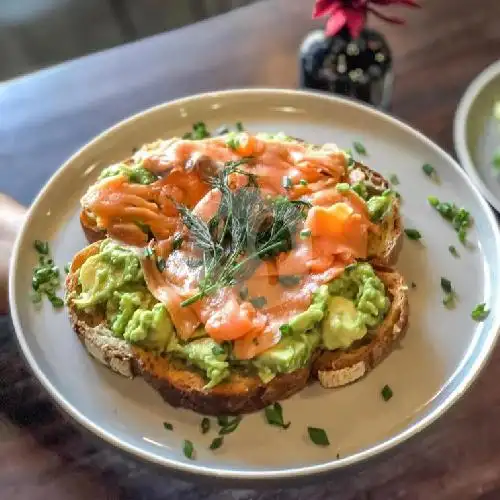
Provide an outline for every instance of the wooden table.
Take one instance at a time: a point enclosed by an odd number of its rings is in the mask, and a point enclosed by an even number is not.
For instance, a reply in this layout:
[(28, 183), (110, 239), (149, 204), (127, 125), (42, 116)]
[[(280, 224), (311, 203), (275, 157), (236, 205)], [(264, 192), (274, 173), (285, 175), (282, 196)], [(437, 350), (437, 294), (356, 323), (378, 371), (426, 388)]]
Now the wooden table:
[[(490, 363), (473, 388), (445, 417), (423, 434), (355, 473), (349, 470), (330, 481), (292, 490), (262, 492), (219, 490), (183, 482), (119, 454), (84, 433), (65, 420), (25, 368), (14, 343), (7, 319), (0, 330), (0, 499), (56, 500), (125, 499), (295, 500), (358, 499), (500, 499), (500, 349), (496, 350)], [(0, 189), (28, 204), (57, 167), (75, 150), (111, 124), (151, 105), (200, 91), (247, 86), (295, 87), (297, 83), (297, 48), (303, 36), (316, 24), (309, 19), (313, 0), (269, 0), (208, 21), (68, 63), (0, 85)], [(467, 84), (480, 70), (500, 56), (499, 0), (429, 0), (423, 10), (406, 12), (410, 24), (405, 28), (374, 24), (385, 31), (394, 51), (396, 74), (393, 113), (417, 127), (447, 150), (452, 151), (451, 131), (454, 109)]]

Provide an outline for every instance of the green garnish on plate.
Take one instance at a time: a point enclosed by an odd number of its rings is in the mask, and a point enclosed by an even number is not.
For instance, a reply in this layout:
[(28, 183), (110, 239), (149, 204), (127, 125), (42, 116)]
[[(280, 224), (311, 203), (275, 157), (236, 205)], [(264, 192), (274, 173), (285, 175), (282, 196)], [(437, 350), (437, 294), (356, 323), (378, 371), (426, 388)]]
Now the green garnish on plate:
[(329, 446), (330, 444), (326, 431), (322, 428), (308, 427), (308, 433), (311, 440), (314, 444), (321, 446)]
[(439, 182), (439, 178), (436, 171), (434, 167), (428, 163), (425, 163), (422, 167), (422, 169), (425, 175), (426, 175), (435, 182)]
[(50, 251), (48, 242), (39, 240), (35, 240), (34, 247), (38, 254), (38, 264), (33, 268), (32, 283), (32, 290), (31, 299), (34, 304), (39, 304), (42, 300), (43, 296), (45, 295), (54, 308), (61, 308), (65, 305), (63, 299), (57, 296), (57, 291), (60, 287), (61, 283), (60, 272), (58, 268), (50, 257)]
[(205, 434), (209, 432), (210, 428), (210, 419), (206, 417), (205, 416), (202, 420), (200, 425), (202, 434)]
[(214, 438), (210, 445), (210, 450), (214, 450), (219, 449), (222, 445), (224, 440), (225, 439), (221, 436)]
[(393, 185), (399, 185), (399, 179), (397, 175), (395, 174), (391, 174), (389, 178), (390, 183)]
[(194, 457), (194, 452), (195, 452), (193, 443), (189, 440), (184, 440), (183, 447), (183, 451), (185, 456), (193, 461)]
[(367, 151), (365, 147), (362, 143), (358, 141), (354, 141), (353, 143), (353, 147), (356, 152), (361, 155), (367, 155)]
[(460, 256), (455, 246), (451, 245), (448, 248), (450, 253), (454, 256), (454, 257), (459, 258)]
[(476, 306), (473, 310), (471, 314), (472, 319), (479, 322), (483, 321), (486, 319), (490, 312), (490, 310), (486, 308), (486, 304), (485, 303), (481, 303)]
[(446, 278), (441, 277), (440, 284), (441, 282), (441, 287), (444, 293), (443, 303), (446, 307), (450, 309), (455, 307), (455, 304), (457, 295), (452, 286), (451, 281)]
[(163, 425), (164, 429), (167, 430), (171, 431), (173, 430), (173, 426), (172, 424), (168, 422), (164, 422)]
[(385, 402), (389, 401), (393, 396), (393, 392), (390, 386), (386, 384), (382, 389), (381, 391), (381, 395)]
[(421, 234), (418, 230), (410, 228), (408, 228), (404, 230), (404, 231), (406, 235), (410, 240), (414, 240), (417, 241), (421, 239)]
[(283, 411), (282, 407), (280, 403), (277, 402), (265, 408), (265, 413), (267, 421), (270, 425), (276, 426), (284, 429), (288, 429), (291, 423), (292, 422), (285, 423), (283, 417)]
[(469, 212), (465, 208), (461, 208), (451, 202), (441, 202), (436, 196), (429, 196), (428, 201), (431, 206), (437, 210), (444, 219), (451, 223), (458, 235), (459, 241), (463, 244), (465, 244), (467, 239), (467, 231), (472, 225), (472, 218)]

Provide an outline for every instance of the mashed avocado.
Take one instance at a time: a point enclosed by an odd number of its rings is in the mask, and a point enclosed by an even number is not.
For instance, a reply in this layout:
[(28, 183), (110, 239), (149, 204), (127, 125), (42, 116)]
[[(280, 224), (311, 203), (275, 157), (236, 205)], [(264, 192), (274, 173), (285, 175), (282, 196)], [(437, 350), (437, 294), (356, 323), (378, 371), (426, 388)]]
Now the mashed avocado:
[(99, 253), (87, 259), (80, 269), (79, 276), (79, 282), (81, 286), (81, 293), (74, 301), (75, 305), (80, 308), (88, 308), (95, 305), (104, 303), (111, 298), (113, 292), (117, 290), (124, 285), (135, 283), (144, 283), (142, 270), (138, 258), (132, 253), (126, 249), (109, 240), (104, 240), (101, 245)]
[(258, 371), (259, 376), (264, 383), (267, 383), (280, 373), (290, 373), (305, 366), (308, 362), (311, 356), (312, 352), (318, 345), (320, 341), (320, 334), (317, 330), (313, 330), (306, 333), (290, 336), (284, 336), (277, 345), (269, 349), (252, 360), (252, 364)]
[(204, 371), (209, 381), (205, 387), (207, 389), (214, 387), (230, 375), (229, 364), (227, 361), (227, 352), (218, 344), (210, 338), (206, 337), (183, 344), (176, 342), (170, 344), (169, 351), (178, 356), (194, 366)]
[(81, 288), (81, 292), (74, 300), (75, 307), (90, 311), (97, 306), (105, 307), (105, 315), (108, 326), (115, 336), (123, 338), (129, 342), (140, 345), (148, 349), (162, 352), (166, 350), (174, 331), (173, 325), (165, 307), (156, 301), (146, 287), (139, 260), (136, 255), (127, 249), (109, 240), (104, 240), (100, 246), (99, 253), (88, 258), (79, 270), (79, 281)]
[(371, 221), (375, 223), (379, 222), (390, 212), (395, 195), (392, 191), (388, 190), (383, 193), (383, 194), (370, 197), (367, 202), (367, 207)]
[(328, 285), (322, 285), (319, 289), (314, 292), (312, 302), (308, 309), (291, 319), (288, 325), (293, 333), (302, 333), (312, 328), (323, 319), (326, 308), (326, 303), (329, 295), (328, 293)]
[(358, 263), (346, 269), (342, 276), (332, 281), (329, 285), (330, 297), (327, 304), (327, 313), (322, 325), (322, 335), (323, 345), (330, 350), (349, 347), (354, 341), (363, 338), (366, 334), (369, 328), (376, 327), (382, 320), (391, 303), (385, 293), (385, 287), (368, 263)]
[(133, 165), (128, 165), (124, 163), (112, 165), (103, 170), (99, 176), (99, 180), (109, 177), (120, 175), (125, 175), (131, 183), (136, 183), (146, 185), (154, 182), (158, 179), (154, 174), (145, 168), (141, 164)]

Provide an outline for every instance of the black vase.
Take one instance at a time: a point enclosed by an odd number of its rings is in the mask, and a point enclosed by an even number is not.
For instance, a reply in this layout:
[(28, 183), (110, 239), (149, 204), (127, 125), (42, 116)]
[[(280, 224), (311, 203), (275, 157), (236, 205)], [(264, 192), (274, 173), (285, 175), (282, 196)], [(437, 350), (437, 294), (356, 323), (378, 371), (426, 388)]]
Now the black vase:
[(379, 33), (371, 29), (364, 29), (358, 38), (352, 39), (346, 27), (334, 37), (326, 36), (322, 30), (312, 31), (304, 40), (300, 49), (300, 84), (302, 88), (326, 91), (355, 98), (386, 110), (390, 107), (393, 80), (392, 61), (391, 51), (384, 37)]

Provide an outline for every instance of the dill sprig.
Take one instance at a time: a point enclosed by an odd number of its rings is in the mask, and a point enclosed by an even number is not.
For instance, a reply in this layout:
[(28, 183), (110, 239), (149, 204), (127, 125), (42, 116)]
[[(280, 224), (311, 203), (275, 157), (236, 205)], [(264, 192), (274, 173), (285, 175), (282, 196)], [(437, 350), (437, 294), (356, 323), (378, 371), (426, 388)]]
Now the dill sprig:
[[(182, 302), (182, 306), (187, 306), (224, 287), (231, 286), (249, 277), (255, 270), (262, 259), (267, 259), (291, 248), (300, 222), (304, 219), (309, 206), (307, 202), (290, 200), (285, 197), (279, 197), (272, 200), (264, 200), (261, 196), (254, 175), (239, 169), (235, 162), (228, 162), (223, 170), (209, 180), (210, 185), (221, 192), (221, 199), (217, 213), (208, 223), (201, 219), (184, 206), (178, 206), (183, 221), (189, 233), (194, 246), (202, 252), (203, 277), (200, 281), (198, 293)], [(248, 176), (248, 185), (235, 190), (229, 189), (228, 176), (235, 171)]]

